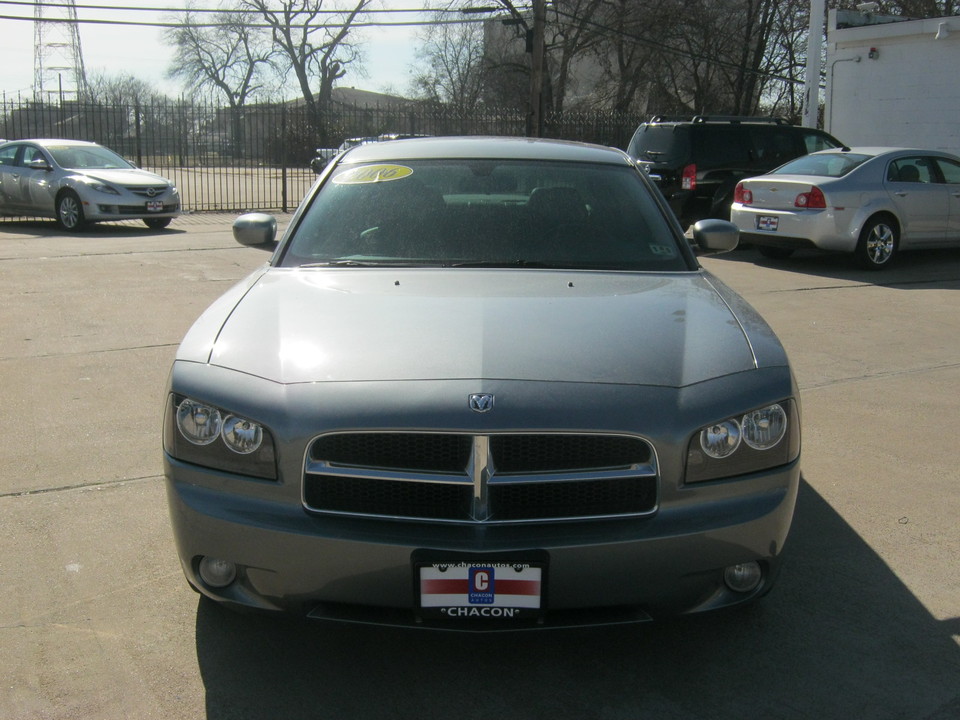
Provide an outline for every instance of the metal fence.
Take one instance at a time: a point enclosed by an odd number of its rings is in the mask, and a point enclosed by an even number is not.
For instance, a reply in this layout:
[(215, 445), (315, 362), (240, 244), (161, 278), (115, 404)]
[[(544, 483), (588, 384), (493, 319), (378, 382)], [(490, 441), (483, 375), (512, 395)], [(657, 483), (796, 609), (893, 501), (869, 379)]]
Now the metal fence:
[[(411, 103), (367, 107), (337, 106), (311, 118), (302, 104), (293, 103), (249, 106), (238, 109), (178, 101), (149, 104), (110, 105), (79, 102), (45, 103), (0, 96), (0, 139), (63, 138), (90, 140), (110, 147), (138, 165), (172, 179), (179, 186), (186, 211), (291, 210), (315, 180), (309, 165), (317, 147), (337, 148), (347, 138), (379, 136), (385, 134), (522, 136), (526, 123), (525, 111), (510, 109), (461, 114), (447, 108)], [(544, 136), (625, 147), (640, 118), (616, 113), (590, 112), (586, 113), (548, 113), (544, 119)]]

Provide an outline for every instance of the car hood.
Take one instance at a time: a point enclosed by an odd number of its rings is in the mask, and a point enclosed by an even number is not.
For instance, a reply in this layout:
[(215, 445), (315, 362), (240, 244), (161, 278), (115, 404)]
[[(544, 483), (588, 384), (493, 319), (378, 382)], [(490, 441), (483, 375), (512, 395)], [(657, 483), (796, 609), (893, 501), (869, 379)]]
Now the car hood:
[(205, 362), (282, 383), (385, 381), (480, 378), (564, 382), (619, 383), (678, 387), (757, 367), (757, 361), (743, 323), (731, 307), (741, 302), (752, 318), (752, 310), (738, 298), (728, 303), (725, 289), (703, 273), (660, 275), (505, 270), (269, 269), (235, 288), (203, 315), (181, 345), (178, 359)]
[(124, 186), (149, 185), (165, 185), (170, 184), (166, 178), (151, 172), (139, 169), (132, 168), (130, 169), (108, 169), (68, 170), (70, 174), (80, 175), (106, 183)]

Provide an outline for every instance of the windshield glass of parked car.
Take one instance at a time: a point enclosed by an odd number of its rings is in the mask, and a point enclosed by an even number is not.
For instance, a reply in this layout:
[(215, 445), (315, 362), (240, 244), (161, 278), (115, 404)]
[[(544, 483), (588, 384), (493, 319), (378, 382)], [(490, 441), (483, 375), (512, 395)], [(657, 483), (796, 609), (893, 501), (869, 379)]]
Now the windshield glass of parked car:
[(132, 165), (115, 153), (103, 147), (95, 146), (48, 146), (47, 149), (60, 167), (79, 170), (90, 169), (130, 169)]
[(368, 265), (400, 265), (460, 267), (533, 267), (618, 270), (679, 271), (690, 269), (666, 217), (633, 167), (540, 161), (419, 160), (339, 166), (313, 199), (280, 259), (281, 266)]
[(870, 155), (846, 153), (829, 153), (803, 156), (787, 163), (774, 170), (772, 174), (781, 174), (804, 175), (839, 178), (845, 175), (871, 158)]

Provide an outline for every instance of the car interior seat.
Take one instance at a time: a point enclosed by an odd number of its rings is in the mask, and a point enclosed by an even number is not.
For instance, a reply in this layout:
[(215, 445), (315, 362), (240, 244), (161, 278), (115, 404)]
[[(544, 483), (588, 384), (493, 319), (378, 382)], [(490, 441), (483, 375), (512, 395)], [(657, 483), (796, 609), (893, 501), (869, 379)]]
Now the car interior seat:
[(912, 183), (920, 182), (920, 174), (918, 168), (914, 165), (905, 165), (899, 168), (897, 180), (900, 182), (914, 182)]

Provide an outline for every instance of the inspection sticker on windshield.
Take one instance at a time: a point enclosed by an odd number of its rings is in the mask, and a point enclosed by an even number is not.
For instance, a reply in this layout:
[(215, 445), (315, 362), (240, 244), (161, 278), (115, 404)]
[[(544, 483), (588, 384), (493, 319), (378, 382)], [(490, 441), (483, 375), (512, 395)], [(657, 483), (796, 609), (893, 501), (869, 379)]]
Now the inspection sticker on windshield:
[(777, 231), (778, 227), (779, 219), (777, 216), (757, 216), (757, 229), (763, 231), (768, 231), (770, 232)]
[(334, 177), (332, 183), (349, 185), (379, 183), (402, 179), (410, 176), (413, 172), (412, 168), (406, 166), (389, 164), (376, 164), (350, 169)]
[(507, 619), (528, 617), (531, 611), (539, 611), (541, 604), (542, 567), (523, 563), (459, 563), (449, 565), (435, 564), (421, 565), (419, 569), (420, 597), (420, 609), (433, 615), (452, 619), (485, 618)]

